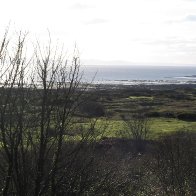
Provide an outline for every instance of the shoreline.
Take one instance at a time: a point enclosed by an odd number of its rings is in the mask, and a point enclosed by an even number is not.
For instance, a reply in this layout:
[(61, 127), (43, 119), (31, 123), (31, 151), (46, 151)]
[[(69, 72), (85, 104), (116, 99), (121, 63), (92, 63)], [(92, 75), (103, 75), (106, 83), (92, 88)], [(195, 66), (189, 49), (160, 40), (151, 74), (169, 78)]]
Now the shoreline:
[(102, 81), (93, 81), (92, 84), (105, 85), (122, 85), (126, 86), (127, 84), (127, 86), (132, 85), (177, 85), (192, 84), (196, 84), (196, 80), (104, 80)]
[(183, 81), (175, 80), (177, 81), (167, 80), (133, 80), (129, 81), (123, 80), (117, 80), (113, 81), (95, 81), (91, 83), (89, 83), (89, 85), (88, 89), (99, 89), (103, 90), (116, 89), (121, 89), (134, 88), (132, 89), (138, 88), (143, 89), (166, 90), (170, 90), (178, 88), (196, 88), (196, 81)]

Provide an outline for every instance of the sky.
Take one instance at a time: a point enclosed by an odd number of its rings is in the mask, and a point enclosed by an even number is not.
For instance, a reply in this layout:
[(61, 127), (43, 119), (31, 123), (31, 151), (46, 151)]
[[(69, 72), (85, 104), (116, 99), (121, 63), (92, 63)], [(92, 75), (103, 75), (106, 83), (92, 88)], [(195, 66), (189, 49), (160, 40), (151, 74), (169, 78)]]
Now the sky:
[(79, 51), (81, 60), (85, 64), (154, 64), (158, 65), (163, 64), (196, 64), (196, 0), (0, 0), (1, 9), (0, 14), (0, 34), (1, 36), (8, 24), (17, 31), (21, 30), (29, 32), (29, 36), (43, 41), (48, 39), (48, 30), (53, 41), (63, 43), (66, 50), (71, 52), (76, 44)]

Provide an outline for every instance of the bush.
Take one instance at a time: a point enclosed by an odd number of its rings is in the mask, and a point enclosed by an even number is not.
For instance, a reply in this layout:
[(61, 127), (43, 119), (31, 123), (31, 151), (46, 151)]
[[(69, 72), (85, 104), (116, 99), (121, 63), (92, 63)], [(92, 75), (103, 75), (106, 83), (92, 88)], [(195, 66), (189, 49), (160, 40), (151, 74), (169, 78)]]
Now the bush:
[(158, 112), (150, 112), (146, 114), (148, 115), (146, 116), (151, 117), (160, 117), (162, 115)]
[(196, 137), (195, 133), (185, 132), (179, 132), (173, 135), (163, 137), (157, 144), (157, 150), (155, 154), (156, 163), (154, 164), (155, 170), (152, 172), (156, 174), (161, 187), (160, 192), (164, 195), (177, 195), (181, 196), (188, 195), (195, 195), (196, 169), (196, 144), (195, 146)]
[(98, 103), (94, 101), (89, 101), (84, 103), (80, 106), (79, 110), (81, 110), (79, 111), (85, 114), (89, 117), (100, 117), (105, 115), (105, 111), (104, 106), (100, 103)]
[(190, 121), (196, 121), (196, 114), (194, 113), (182, 113), (177, 116), (177, 117), (179, 120)]
[(160, 114), (162, 115), (160, 116), (167, 118), (175, 118), (175, 114), (172, 112), (164, 112)]

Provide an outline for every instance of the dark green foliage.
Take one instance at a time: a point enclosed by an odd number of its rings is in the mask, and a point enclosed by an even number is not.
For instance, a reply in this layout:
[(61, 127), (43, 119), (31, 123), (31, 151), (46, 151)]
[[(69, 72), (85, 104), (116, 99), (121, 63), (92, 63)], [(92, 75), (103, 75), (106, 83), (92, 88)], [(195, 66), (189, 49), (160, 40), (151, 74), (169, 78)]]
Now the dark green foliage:
[(93, 101), (87, 101), (80, 105), (80, 112), (89, 117), (101, 117), (105, 115), (105, 111), (104, 106), (100, 103)]
[(182, 113), (178, 115), (177, 118), (181, 120), (188, 121), (196, 121), (196, 113)]

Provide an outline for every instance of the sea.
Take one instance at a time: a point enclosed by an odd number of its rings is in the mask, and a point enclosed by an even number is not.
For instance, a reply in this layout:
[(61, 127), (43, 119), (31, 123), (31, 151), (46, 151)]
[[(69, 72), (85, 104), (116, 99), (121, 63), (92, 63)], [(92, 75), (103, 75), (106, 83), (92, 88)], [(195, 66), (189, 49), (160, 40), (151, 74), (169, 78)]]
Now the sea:
[(154, 66), (148, 65), (129, 65), (131, 66), (125, 65), (118, 66), (106, 65), (96, 65), (90, 66), (83, 66), (81, 69), (83, 73), (83, 80), (87, 82), (91, 82), (96, 84), (120, 84), (124, 85), (141, 84), (158, 84), (156, 85), (163, 84), (196, 84), (196, 65), (194, 66), (187, 65), (183, 66), (168, 66), (152, 65)]

